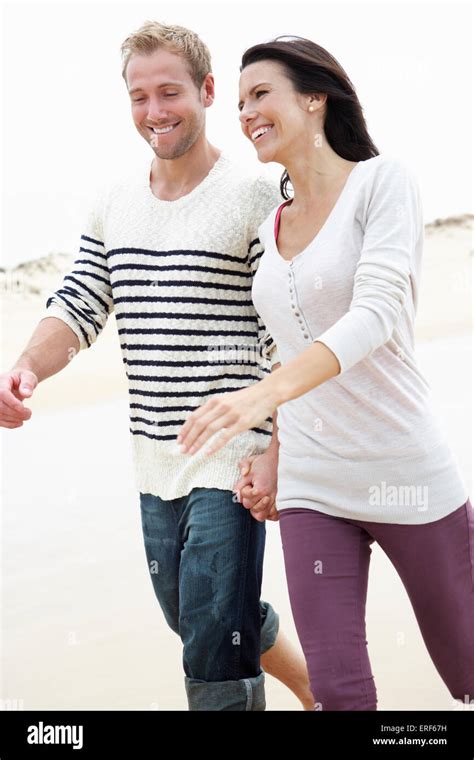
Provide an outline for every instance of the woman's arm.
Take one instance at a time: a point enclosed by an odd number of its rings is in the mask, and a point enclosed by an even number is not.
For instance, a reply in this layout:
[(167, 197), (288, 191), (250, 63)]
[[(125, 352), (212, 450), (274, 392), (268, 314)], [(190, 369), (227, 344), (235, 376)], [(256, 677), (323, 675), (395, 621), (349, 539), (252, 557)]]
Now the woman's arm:
[(260, 424), (262, 420), (272, 415), (279, 405), (300, 396), (338, 374), (340, 370), (339, 362), (331, 350), (321, 343), (315, 342), (299, 356), (273, 372), (263, 380), (247, 388), (212, 399), (191, 414), (178, 435), (178, 443), (182, 444), (182, 452), (192, 454), (199, 450), (215, 432), (220, 434), (208, 451), (209, 455), (215, 453), (237, 434)]
[(363, 245), (354, 278), (353, 295), (349, 310), (333, 325), (316, 339), (313, 345), (265, 379), (248, 388), (213, 399), (191, 414), (181, 430), (177, 441), (184, 446), (183, 452), (194, 453), (214, 434), (220, 434), (207, 453), (214, 453), (236, 434), (259, 424), (283, 403), (298, 397), (352, 367), (388, 341), (399, 318), (409, 291), (413, 252), (423, 230), (421, 204), (417, 183), (403, 164), (393, 158), (380, 165), (368, 203)]

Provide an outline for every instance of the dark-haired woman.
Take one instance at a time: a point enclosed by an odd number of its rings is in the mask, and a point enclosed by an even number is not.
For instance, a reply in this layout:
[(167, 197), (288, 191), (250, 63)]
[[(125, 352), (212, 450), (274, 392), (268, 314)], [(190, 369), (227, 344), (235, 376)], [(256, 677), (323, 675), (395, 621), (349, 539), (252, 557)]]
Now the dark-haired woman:
[[(282, 366), (261, 382), (209, 402), (191, 415), (178, 438), (187, 452), (197, 451), (214, 432), (222, 431), (209, 453), (278, 410), (279, 452), (278, 479), (278, 509), (291, 604), (299, 637), (304, 650), (317, 707), (324, 710), (376, 710), (376, 692), (366, 646), (365, 609), (371, 543), (377, 541), (395, 566), (407, 590), (431, 658), (454, 699), (474, 699), (474, 523), (472, 506), (450, 449), (432, 411), (429, 388), (417, 366), (414, 353), (414, 322), (418, 298), (423, 235), (422, 207), (417, 182), (401, 160), (380, 154), (368, 134), (360, 102), (346, 73), (328, 52), (311, 41), (291, 38), (255, 46), (243, 54), (239, 108), (243, 133), (254, 145), (260, 162), (278, 161), (285, 169), (281, 187), (287, 199), (261, 226), (259, 234), (265, 248), (253, 286), (253, 302), (277, 344)], [(288, 197), (287, 184), (291, 180), (293, 198)]]

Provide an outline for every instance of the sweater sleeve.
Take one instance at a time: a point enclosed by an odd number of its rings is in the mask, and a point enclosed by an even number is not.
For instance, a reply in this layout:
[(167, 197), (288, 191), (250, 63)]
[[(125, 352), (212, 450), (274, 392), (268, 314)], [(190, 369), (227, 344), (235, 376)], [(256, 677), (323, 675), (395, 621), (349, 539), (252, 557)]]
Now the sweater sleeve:
[[(264, 177), (258, 177), (255, 183), (247, 225), (248, 263), (253, 277), (257, 271), (260, 259), (265, 250), (259, 238), (258, 229), (275, 207), (281, 203), (282, 198), (278, 185)], [(262, 357), (270, 362), (272, 368), (279, 360), (276, 344), (258, 314), (259, 342)]]
[(410, 286), (410, 275), (416, 245), (423, 232), (421, 203), (418, 184), (407, 168), (396, 159), (390, 159), (381, 166), (374, 180), (365, 214), (365, 227), (361, 255), (355, 272), (352, 298), (348, 312), (315, 340), (324, 344), (336, 355), (341, 368), (341, 373), (349, 369), (389, 340), (401, 314)]
[(49, 296), (46, 302), (46, 310), (41, 318), (56, 317), (65, 322), (77, 335), (80, 345), (80, 350), (92, 346), (106, 324), (108, 316), (114, 310), (110, 279), (103, 234), (103, 195), (99, 195), (84, 225), (78, 255), (71, 270), (64, 277), (60, 287)]

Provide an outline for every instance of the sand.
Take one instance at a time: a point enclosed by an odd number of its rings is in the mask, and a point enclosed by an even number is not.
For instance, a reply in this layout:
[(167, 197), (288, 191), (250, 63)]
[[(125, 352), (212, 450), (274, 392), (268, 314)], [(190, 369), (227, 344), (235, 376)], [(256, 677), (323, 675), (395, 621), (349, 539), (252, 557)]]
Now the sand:
[[(2, 676), (0, 708), (16, 704), (24, 709), (121, 709), (154, 710), (186, 709), (179, 639), (168, 629), (156, 601), (146, 565), (128, 429), (127, 387), (113, 315), (98, 341), (90, 350), (81, 352), (66, 370), (40, 385), (29, 403), (34, 415), (21, 429), (1, 432), (3, 473), (2, 494), (2, 560), (1, 638)], [(419, 362), (432, 387), (436, 407), (469, 489), (471, 485), (471, 441), (467, 414), (471, 408), (470, 348), (470, 285), (471, 247), (470, 219), (466, 216), (429, 225), (426, 229), (425, 258), (417, 328)], [(372, 557), (367, 616), (369, 649), (378, 690), (380, 709), (458, 709), (427, 655), (403, 586), (383, 553), (375, 546)], [(56, 254), (22, 266), (20, 287), (18, 269), (4, 273), (2, 368), (11, 367), (44, 311), (45, 296), (57, 287), (71, 260), (69, 256)], [(278, 524), (268, 523), (263, 594), (279, 612), (283, 629), (297, 642), (286, 589)], [(269, 677), (267, 681), (267, 710), (299, 710), (301, 705), (285, 687)]]

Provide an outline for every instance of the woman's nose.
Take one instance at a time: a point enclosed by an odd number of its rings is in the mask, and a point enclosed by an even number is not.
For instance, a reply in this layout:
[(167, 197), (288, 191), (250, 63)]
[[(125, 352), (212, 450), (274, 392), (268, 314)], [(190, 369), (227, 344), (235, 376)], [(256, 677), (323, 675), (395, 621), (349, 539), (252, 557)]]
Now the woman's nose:
[(255, 111), (243, 107), (239, 114), (239, 118), (243, 126), (247, 125), (249, 122), (255, 118)]

